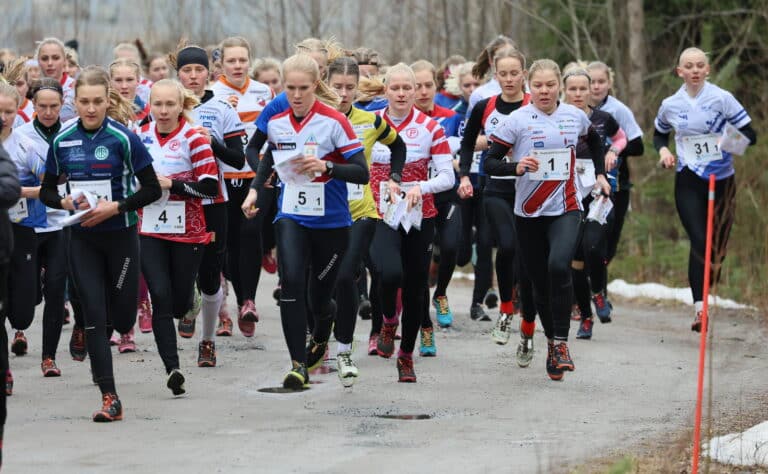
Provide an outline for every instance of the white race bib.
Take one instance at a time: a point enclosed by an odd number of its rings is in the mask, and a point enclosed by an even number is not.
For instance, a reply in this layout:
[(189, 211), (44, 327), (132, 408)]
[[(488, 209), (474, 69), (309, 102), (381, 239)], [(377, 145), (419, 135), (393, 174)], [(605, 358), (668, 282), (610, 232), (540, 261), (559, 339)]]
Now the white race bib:
[(97, 199), (104, 199), (108, 201), (112, 201), (112, 189), (111, 180), (95, 180), (93, 181), (70, 181), (70, 186), (71, 190), (78, 190), (87, 191), (94, 195)]
[(364, 185), (349, 183), (347, 184), (348, 201), (354, 201), (358, 200), (363, 199), (364, 195)]
[(282, 190), (282, 213), (306, 216), (325, 216), (325, 202), (324, 183), (309, 183), (301, 185), (297, 185), (284, 183)]
[(30, 216), (28, 208), (27, 198), (21, 198), (15, 205), (8, 210), (8, 214), (11, 221), (17, 223)]
[(685, 161), (689, 164), (700, 164), (720, 160), (722, 159), (722, 153), (719, 144), (719, 136), (714, 134), (703, 134), (705, 135), (686, 136), (682, 138)]
[(186, 232), (185, 223), (185, 201), (166, 201), (164, 204), (162, 199), (143, 208), (141, 232), (149, 233), (170, 234), (182, 234)]
[[(390, 204), (388, 197), (389, 197), (389, 190), (388, 181), (381, 181), (380, 184), (379, 210), (382, 215), (386, 214)], [(400, 198), (403, 199), (408, 191), (415, 186), (419, 184), (418, 182), (405, 182), (400, 184)]]
[(569, 179), (570, 175), (571, 149), (566, 148), (562, 149), (538, 150), (533, 150), (531, 154), (539, 160), (539, 166), (537, 171), (528, 173), (530, 179), (537, 181), (565, 181)]
[(595, 184), (596, 180), (594, 162), (590, 159), (576, 159), (576, 171), (581, 187), (586, 188), (591, 188)]
[(479, 173), (479, 167), (480, 161), (482, 154), (482, 152), (474, 152), (473, 155), (472, 162), (470, 168), (470, 172), (471, 174), (475, 174)]

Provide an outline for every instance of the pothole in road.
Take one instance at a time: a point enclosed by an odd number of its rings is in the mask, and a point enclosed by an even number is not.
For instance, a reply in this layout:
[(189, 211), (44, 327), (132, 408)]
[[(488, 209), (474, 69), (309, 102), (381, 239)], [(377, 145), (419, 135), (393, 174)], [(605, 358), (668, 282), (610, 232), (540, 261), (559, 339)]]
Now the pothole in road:
[(300, 393), (304, 391), (309, 390), (309, 388), (304, 388), (300, 390), (295, 390), (282, 387), (266, 387), (258, 389), (258, 392), (264, 393), (279, 394), (285, 394)]
[(373, 415), (376, 417), (385, 419), (402, 420), (428, 420), (433, 418), (433, 415), (427, 414), (380, 414), (378, 415)]

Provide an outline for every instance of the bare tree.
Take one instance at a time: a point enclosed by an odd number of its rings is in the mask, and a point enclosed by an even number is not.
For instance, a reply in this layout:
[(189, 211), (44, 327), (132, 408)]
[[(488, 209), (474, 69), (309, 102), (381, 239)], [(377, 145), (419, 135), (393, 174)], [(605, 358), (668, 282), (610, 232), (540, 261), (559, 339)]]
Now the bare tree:
[(641, 125), (644, 125), (645, 109), (644, 90), (643, 81), (646, 71), (646, 63), (644, 29), (645, 20), (644, 17), (643, 0), (628, 0), (627, 5), (628, 39), (629, 66), (627, 96), (629, 103), (629, 107), (634, 111), (636, 116), (641, 119)]

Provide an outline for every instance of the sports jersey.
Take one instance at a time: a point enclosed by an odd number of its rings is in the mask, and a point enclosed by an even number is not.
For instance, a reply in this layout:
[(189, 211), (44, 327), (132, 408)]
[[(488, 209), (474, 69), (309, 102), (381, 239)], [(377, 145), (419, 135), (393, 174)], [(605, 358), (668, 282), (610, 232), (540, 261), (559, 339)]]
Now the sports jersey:
[[(575, 148), (580, 138), (586, 136), (591, 124), (585, 113), (572, 105), (560, 103), (552, 114), (546, 114), (532, 104), (524, 106), (511, 113), (490, 136), (491, 140), (514, 149), (511, 161), (517, 163), (524, 157), (532, 154), (535, 150), (550, 151), (566, 149), (571, 157), (567, 161), (568, 179), (564, 181), (534, 181), (529, 173), (517, 178), (515, 202), (515, 214), (522, 217), (558, 216), (567, 212), (581, 209), (581, 204), (576, 188), (574, 175), (575, 155)], [(548, 166), (547, 162), (541, 162), (539, 167)]]
[[(5, 140), (2, 145), (6, 150), (17, 169), (20, 183), (22, 187), (31, 187), (40, 186), (44, 173), (44, 158), (31, 140), (14, 130)], [(47, 226), (46, 207), (39, 199), (27, 198), (22, 198), (8, 211), (13, 223), (28, 227), (43, 227)]]
[[(733, 157), (730, 153), (720, 150), (719, 158), (708, 162), (694, 159), (694, 148), (705, 149), (711, 146), (714, 153), (715, 145), (727, 122), (737, 128), (742, 128), (751, 122), (751, 118), (741, 104), (728, 92), (713, 84), (706, 82), (695, 98), (689, 97), (685, 84), (673, 95), (663, 100), (655, 121), (655, 129), (667, 135), (674, 129), (678, 172), (687, 167), (699, 176), (706, 179), (711, 174), (715, 174), (717, 180), (726, 178), (734, 174)], [(695, 138), (704, 135), (710, 135), (711, 140), (707, 141)]]
[(448, 109), (452, 110), (457, 113), (460, 113), (458, 109), (461, 105), (463, 101), (466, 104), (462, 97), (451, 94), (445, 91), (442, 91), (437, 93), (434, 99), (435, 104)]
[[(273, 150), (273, 156), (276, 164), (295, 155), (300, 153), (309, 155), (312, 147), (312, 154), (318, 158), (336, 163), (343, 163), (356, 153), (364, 150), (347, 118), (335, 109), (316, 100), (308, 113), (299, 123), (290, 109), (272, 117), (268, 124), (268, 141)], [(335, 228), (351, 226), (352, 221), (347, 198), (347, 183), (330, 177), (324, 172), (310, 183), (302, 186), (283, 183), (278, 200), (278, 211), (274, 222), (284, 218), (288, 218), (307, 228)], [(297, 207), (305, 205), (307, 197), (312, 204), (318, 204), (310, 210)]]
[[(229, 137), (240, 136), (245, 140), (246, 135), (244, 126), (234, 108), (227, 102), (219, 98), (215, 98), (210, 91), (206, 91), (201, 102), (192, 112), (194, 124), (202, 126), (209, 130), (212, 137), (222, 143)], [(203, 205), (228, 202), (227, 189), (223, 181), (223, 163), (217, 159), (219, 174), (219, 193), (215, 199), (203, 199)]]
[[(458, 152), (461, 143), (459, 136), (459, 125), (462, 121), (462, 117), (452, 110), (434, 104), (433, 109), (425, 114), (437, 122), (442, 127), (448, 141), (451, 156)], [(438, 204), (442, 202), (450, 201), (456, 197), (453, 190), (458, 187), (458, 179), (454, 175), (454, 186), (450, 189), (436, 194), (435, 199)], [(430, 177), (434, 174), (434, 170), (430, 169)]]
[(384, 109), (388, 106), (388, 100), (383, 97), (376, 97), (371, 100), (363, 102), (364, 101), (359, 101), (353, 104), (353, 106), (365, 111), (373, 112)]
[(60, 118), (61, 122), (63, 123), (77, 116), (77, 112), (74, 105), (75, 93), (75, 79), (69, 76), (65, 73), (63, 73), (60, 83), (63, 91), (63, 104), (61, 109)]
[[(66, 123), (54, 138), (46, 160), (46, 171), (56, 175), (67, 175), (70, 187), (74, 189), (86, 189), (109, 201), (120, 201), (135, 193), (135, 173), (152, 164), (152, 159), (138, 137), (121, 124), (107, 117), (96, 131), (85, 131), (80, 119)], [(116, 230), (133, 226), (138, 222), (137, 212), (127, 212), (112, 217), (97, 225), (86, 228), (77, 225), (82, 231), (97, 231)]]
[[(235, 96), (239, 98), (236, 110), (245, 128), (247, 140), (251, 138), (257, 127), (256, 122), (261, 112), (274, 97), (274, 94), (270, 87), (265, 84), (247, 78), (241, 89), (231, 84), (223, 74), (212, 86), (212, 90), (215, 96), (226, 101), (229, 96)], [(228, 179), (251, 178), (255, 176), (255, 172), (246, 163), (238, 170), (222, 163), (224, 177)]]
[[(584, 199), (590, 192), (596, 180), (591, 152), (586, 140), (579, 140), (576, 149), (576, 180), (581, 199)], [(599, 110), (592, 110), (589, 118), (593, 129), (600, 136), (601, 142), (606, 149), (609, 146), (610, 138), (614, 136), (620, 129), (618, 122), (609, 113)]]
[[(166, 136), (161, 136), (156, 128), (156, 122), (151, 122), (143, 126), (139, 133), (141, 141), (154, 159), (153, 163), (156, 173), (174, 180), (186, 182), (198, 182), (204, 179), (218, 179), (218, 168), (208, 140), (191, 126), (186, 120), (181, 119), (177, 128)], [(206, 225), (201, 198), (171, 194), (168, 198), (168, 202), (184, 201), (184, 216), (185, 228), (183, 233), (157, 233), (140, 231), (141, 235), (178, 242), (206, 244), (210, 242), (212, 234), (206, 230)], [(147, 207), (139, 212), (141, 230), (141, 222), (147, 213)]]
[[(391, 127), (395, 129), (405, 143), (407, 151), (405, 164), (402, 174), (401, 188), (407, 193), (408, 183), (418, 183), (422, 192), (422, 214), (425, 219), (437, 216), (437, 211), (434, 200), (434, 193), (449, 190), (453, 182), (447, 187), (435, 186), (437, 177), (430, 177), (430, 166), (434, 161), (434, 166), (439, 169), (452, 169), (452, 158), (444, 130), (437, 122), (413, 107), (407, 117), (396, 127), (386, 113), (388, 109), (381, 110), (375, 113), (384, 118)], [(383, 216), (380, 184), (389, 181), (391, 152), (387, 146), (376, 143), (372, 152), (372, 163), (370, 167), (370, 184), (379, 214)]]
[[(33, 143), (44, 164), (48, 153), (49, 145), (48, 140), (43, 132), (37, 128), (34, 120), (14, 130), (14, 133), (18, 133)], [(47, 226), (43, 227), (36, 227), (36, 232), (43, 232), (61, 230), (60, 221), (69, 216), (69, 212), (61, 209), (46, 208), (47, 222)], [(65, 183), (59, 186), (59, 194), (66, 194), (67, 187)]]
[(489, 81), (481, 85), (474, 90), (470, 96), (466, 113), (467, 118), (474, 107), (480, 100), (501, 94), (502, 90), (500, 85), (496, 79), (493, 76)]
[(136, 90), (136, 95), (140, 98), (142, 102), (148, 104), (150, 99), (151, 89), (153, 82), (147, 78), (143, 77), (140, 77)]
[[(371, 164), (371, 157), (374, 144), (391, 145), (397, 138), (397, 132), (384, 120), (379, 115), (358, 109), (352, 106), (347, 116), (356, 135), (364, 147), (364, 152), (369, 168)], [(378, 219), (379, 215), (376, 206), (369, 184), (361, 185), (347, 183), (349, 204), (352, 220), (356, 221), (361, 218), (366, 217)], [(355, 195), (359, 195), (362, 192), (362, 198), (354, 199)]]
[(25, 97), (24, 101), (18, 110), (18, 114), (24, 121), (26, 123), (30, 122), (34, 117), (34, 104), (29, 99)]
[[(480, 121), (481, 131), (488, 139), (491, 135), (507, 116), (520, 107), (527, 105), (530, 101), (530, 94), (524, 93), (522, 101), (516, 102), (505, 102), (498, 94), (480, 101), (475, 105), (482, 108), (482, 117)], [(491, 176), (489, 180), (486, 184), (485, 192), (493, 194), (508, 194), (505, 183), (511, 180), (515, 180), (516, 176)], [(475, 154), (473, 161), (477, 160), (476, 171), (479, 176), (485, 176), (484, 167), (484, 161), (488, 151), (482, 151), (479, 155)]]
[[(614, 117), (627, 136), (627, 142), (642, 136), (643, 132), (637, 123), (631, 110), (623, 103), (609, 94), (603, 101), (594, 108), (597, 110), (601, 110), (610, 114)], [(617, 167), (609, 172), (609, 179), (612, 179), (612, 186), (615, 186), (618, 179), (618, 188), (628, 188), (630, 184), (629, 168), (626, 160), (620, 158)]]
[(290, 105), (285, 92), (281, 92), (271, 101), (267, 105), (262, 111), (256, 122), (257, 129), (266, 134), (268, 133), (268, 122), (272, 117), (289, 109)]

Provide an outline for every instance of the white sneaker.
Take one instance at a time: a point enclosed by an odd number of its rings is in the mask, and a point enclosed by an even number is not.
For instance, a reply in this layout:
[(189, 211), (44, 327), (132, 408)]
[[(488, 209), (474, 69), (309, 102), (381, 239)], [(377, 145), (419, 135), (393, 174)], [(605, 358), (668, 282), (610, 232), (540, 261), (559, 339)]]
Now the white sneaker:
[(506, 345), (508, 342), (512, 333), (512, 325), (513, 315), (511, 314), (500, 313), (499, 317), (497, 320), (496, 324), (491, 333), (491, 337), (493, 341), (500, 345)]
[(517, 350), (516, 354), (516, 358), (517, 364), (521, 367), (527, 367), (530, 363), (532, 359), (534, 350), (533, 337), (529, 337), (521, 332), (521, 338)]
[(337, 361), (338, 376), (341, 382), (344, 387), (351, 387), (358, 376), (358, 369), (352, 360), (351, 351), (338, 352), (336, 359)]

